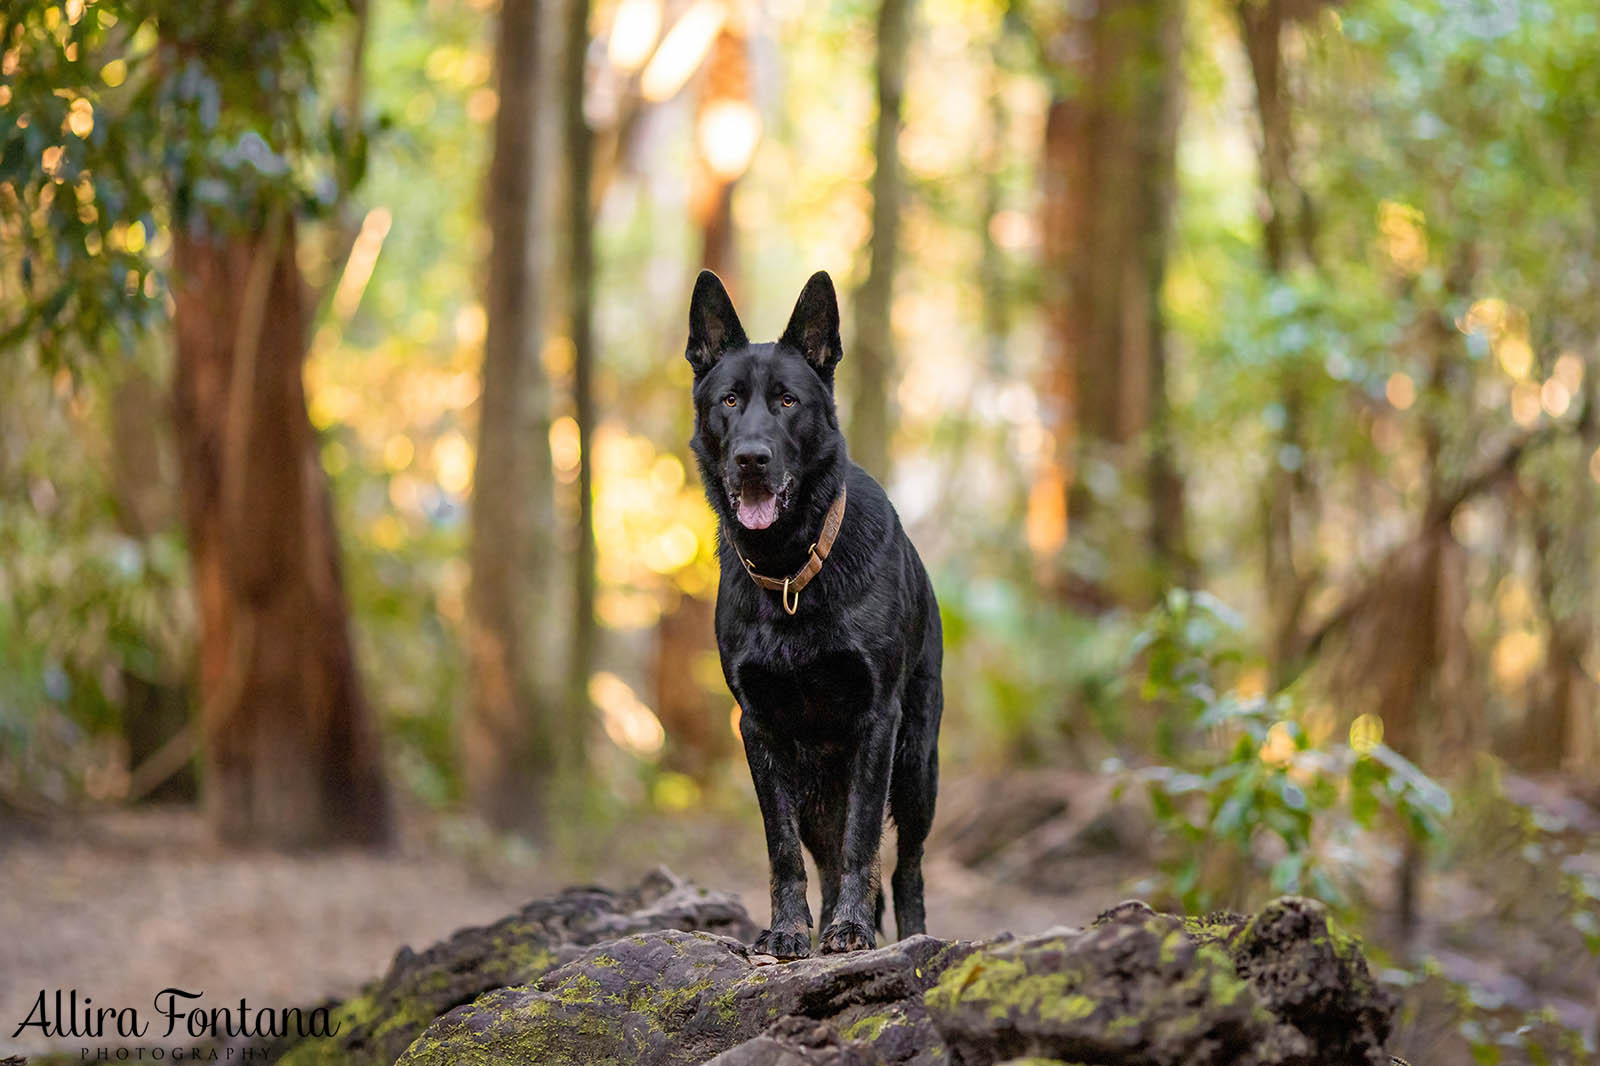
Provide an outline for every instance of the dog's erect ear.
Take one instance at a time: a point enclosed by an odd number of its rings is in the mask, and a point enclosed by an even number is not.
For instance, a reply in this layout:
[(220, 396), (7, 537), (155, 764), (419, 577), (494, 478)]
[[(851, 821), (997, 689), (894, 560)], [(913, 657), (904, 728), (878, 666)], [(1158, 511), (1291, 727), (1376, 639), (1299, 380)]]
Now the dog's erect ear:
[(689, 335), (686, 354), (697, 378), (710, 369), (725, 352), (748, 345), (748, 340), (722, 283), (713, 271), (704, 270), (699, 274), (692, 296), (689, 315)]
[(808, 281), (798, 299), (780, 342), (799, 350), (824, 379), (831, 384), (833, 370), (842, 355), (839, 331), (839, 312), (833, 283), (826, 271), (818, 271)]

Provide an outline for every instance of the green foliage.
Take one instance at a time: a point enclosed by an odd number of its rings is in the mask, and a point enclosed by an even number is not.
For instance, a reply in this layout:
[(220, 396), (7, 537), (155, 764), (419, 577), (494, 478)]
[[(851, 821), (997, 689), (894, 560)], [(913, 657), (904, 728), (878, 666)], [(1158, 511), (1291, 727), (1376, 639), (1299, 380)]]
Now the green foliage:
[(1503, 767), (1497, 761), (1484, 757), (1475, 773), (1458, 818), (1447, 837), (1446, 861), (1484, 871), (1479, 877), (1487, 890), (1506, 901), (1496, 918), (1511, 925), (1541, 926), (1541, 935), (1566, 948), (1580, 945), (1586, 954), (1600, 956), (1600, 870), (1595, 869), (1588, 827), (1574, 823), (1549, 802), (1533, 804), (1520, 802), (1507, 794)]
[[(78, 797), (91, 764), (117, 761), (85, 751), (120, 730), (125, 678), (180, 687), (188, 676), (193, 638), (184, 549), (172, 529), (173, 470), (127, 472), (114, 460), (113, 410), (131, 402), (118, 393), (130, 371), (159, 378), (165, 363), (142, 333), (165, 320), (170, 302), (164, 289), (176, 231), (248, 230), (276, 203), (308, 216), (323, 215), (363, 174), (367, 134), (317, 88), (318, 47), (324, 28), (340, 26), (337, 8), (322, 0), (196, 6), (161, 0), (113, 0), (96, 4), (19, 0), (0, 16), (0, 343), (9, 373), (0, 382), (0, 488), (0, 725), (8, 739), (0, 759), (0, 784), (63, 802)], [(160, 529), (145, 529), (126, 512), (123, 479), (149, 478), (170, 519)], [(160, 409), (130, 412), (155, 438)]]
[(1159, 839), (1162, 889), (1192, 914), (1224, 907), (1243, 908), (1264, 894), (1307, 893), (1339, 906), (1351, 903), (1348, 852), (1355, 835), (1395, 819), (1419, 839), (1435, 839), (1452, 804), (1448, 793), (1401, 756), (1369, 736), (1355, 746), (1314, 738), (1291, 694), (1252, 695), (1226, 687), (1229, 668), (1245, 662), (1237, 644), (1240, 619), (1209, 594), (1175, 590), (1149, 616), (1132, 649), (1145, 665), (1140, 696), (1158, 715), (1158, 749), (1169, 763), (1136, 770), (1132, 777), (1147, 787)]
[[(1600, 951), (1600, 878), (1594, 870), (1588, 840), (1581, 829), (1547, 807), (1518, 803), (1505, 794), (1501, 766), (1484, 758), (1472, 777), (1440, 840), (1438, 863), (1448, 877), (1469, 879), (1474, 890), (1498, 902), (1489, 913), (1451, 921), (1438, 937), (1451, 947), (1523, 943), (1517, 950), (1538, 957), (1536, 972), (1548, 984), (1540, 990), (1546, 1000), (1584, 995)], [(1495, 1066), (1523, 1066), (1592, 1061), (1596, 1053), (1595, 1036), (1574, 1026), (1571, 1017), (1548, 1005), (1529, 1006), (1527, 995), (1510, 988), (1494, 968), (1449, 966), (1429, 955), (1411, 972), (1391, 971), (1385, 977), (1401, 996), (1396, 1047), (1422, 1047)]]
[[(339, 521), (357, 651), (370, 700), (384, 720), (392, 771), (403, 788), (429, 805), (444, 805), (460, 797), (456, 713), (466, 692), (464, 662), (467, 522), (482, 327), (479, 178), (487, 162), (487, 115), (470, 112), (469, 102), (492, 91), (489, 51), (494, 21), (474, 6), (397, 0), (374, 6), (366, 61), (368, 126), (385, 134), (372, 137), (359, 200), (392, 219), (358, 304), (330, 310), (319, 323), (308, 362), (308, 394)], [(311, 284), (333, 288), (339, 267), (315, 241), (302, 241), (301, 264)], [(347, 62), (340, 52), (324, 64)]]
[(1437, 1060), (1470, 1061), (1481, 1066), (1547, 1066), (1594, 1061), (1597, 1048), (1593, 1037), (1564, 1023), (1557, 1009), (1547, 1006), (1528, 1010), (1508, 1003), (1503, 995), (1482, 985), (1448, 977), (1436, 960), (1425, 961), (1415, 973), (1390, 972), (1384, 976), (1402, 997), (1396, 1020), (1397, 1035), (1390, 1045), (1397, 1049), (1426, 1047)]
[(1063, 744), (1077, 749), (1081, 759), (1096, 757), (1127, 741), (1123, 704), (1125, 651), (1130, 635), (1129, 624), (1117, 618), (1092, 619), (1036, 598), (1026, 597), (1014, 583), (992, 577), (958, 579), (953, 575), (939, 575), (940, 604), (946, 645), (946, 704), (961, 733), (974, 732), (977, 746), (1017, 764), (1053, 758)]
[[(108, 6), (69, 21), (60, 5), (32, 2), (9, 6), (0, 21), (0, 44), (9, 76), (0, 117), (0, 217), (6, 224), (5, 291), (19, 296), (6, 301), (1, 348), (35, 335), (52, 352), (57, 331), (72, 333), (95, 347), (130, 343), (129, 323), (156, 322), (160, 310), (142, 278), (149, 265), (145, 240), (157, 230), (147, 162), (140, 148), (150, 129), (136, 115), (119, 115), (121, 100), (138, 92), (140, 82), (126, 83), (129, 57), (137, 63), (155, 52), (155, 33), (120, 19)], [(125, 88), (113, 91), (108, 80)]]
[(194, 5), (162, 0), (124, 0), (93, 5), (23, 0), (0, 14), (0, 41), (7, 73), (0, 131), (0, 245), (5, 248), (0, 349), (24, 342), (37, 345), (47, 366), (132, 347), (138, 331), (163, 319), (160, 278), (171, 226), (251, 227), (272, 203), (284, 203), (304, 214), (323, 214), (364, 171), (366, 136), (317, 94), (313, 58), (314, 33), (336, 14), (325, 0), (260, 0), (240, 5)]
[[(1167, 287), (1168, 318), (1187, 358), (1177, 361), (1172, 388), (1188, 467), (1231, 486), (1226, 492), (1203, 483), (1191, 496), (1199, 523), (1239, 544), (1261, 545), (1262, 510), (1239, 502), (1265, 499), (1284, 473), (1312, 503), (1296, 558), (1300, 572), (1332, 582), (1363, 576), (1373, 552), (1343, 547), (1395, 542), (1383, 519), (1426, 505), (1425, 463), (1436, 464), (1441, 485), (1457, 483), (1493, 453), (1490, 445), (1524, 429), (1573, 422), (1581, 406), (1577, 383), (1596, 374), (1595, 244), (1600, 228), (1600, 119), (1600, 29), (1592, 6), (1579, 0), (1522, 0), (1501, 4), (1408, 0), (1323, 7), (1316, 17), (1285, 30), (1287, 95), (1296, 154), (1292, 175), (1310, 213), (1293, 235), (1286, 271), (1275, 276), (1263, 262), (1252, 174), (1229, 168), (1216, 146), (1238, 136), (1237, 115), (1212, 87), (1225, 46), (1191, 57), (1195, 107), (1186, 125), (1178, 240)], [(1592, 556), (1595, 542), (1577, 464), (1587, 455), (1526, 459), (1518, 473), (1540, 489), (1565, 557)], [(1211, 549), (1207, 578), (1248, 607), (1256, 575), (1236, 550)], [(1498, 579), (1511, 559), (1503, 538), (1461, 536)], [(1566, 566), (1557, 596), (1594, 605), (1588, 567)], [(1491, 698), (1520, 706), (1521, 694), (1493, 692)]]
[[(1316, 895), (1361, 923), (1371, 904), (1360, 895), (1360, 858), (1384, 848), (1376, 831), (1428, 842), (1441, 867), (1471, 873), (1483, 894), (1501, 901), (1492, 919), (1472, 918), (1467, 943), (1507, 943), (1517, 938), (1546, 938), (1551, 967), (1562, 972), (1583, 972), (1600, 952), (1600, 883), (1584, 855), (1586, 838), (1560, 817), (1506, 799), (1495, 766), (1462, 788), (1463, 804), (1378, 739), (1380, 727), (1370, 716), (1351, 723), (1349, 743), (1338, 742), (1291, 691), (1270, 697), (1241, 694), (1239, 680), (1257, 668), (1241, 650), (1239, 618), (1209, 595), (1176, 590), (1147, 619), (1133, 647), (1144, 672), (1140, 695), (1156, 715), (1167, 764), (1141, 768), (1128, 776), (1147, 789), (1157, 834), (1160, 875), (1155, 888), (1195, 914), (1221, 907), (1246, 909), (1265, 895), (1288, 892)], [(1465, 979), (1427, 959), (1414, 970), (1387, 970), (1382, 978), (1402, 996), (1398, 1049), (1458, 1047), (1475, 1062), (1498, 1065), (1584, 1061), (1595, 1054), (1592, 1038), (1566, 1024), (1553, 1008), (1519, 1008), (1487, 980)], [(1482, 929), (1490, 919), (1504, 929)]]
[(81, 798), (90, 764), (105, 761), (94, 748), (121, 726), (121, 706), (128, 677), (168, 685), (182, 683), (192, 639), (186, 554), (170, 530), (143, 537), (133, 535), (107, 468), (106, 409), (116, 378), (94, 369), (77, 385), (64, 370), (48, 376), (25, 353), (15, 360), (26, 372), (0, 378), (0, 409), (8, 413), (0, 432), (0, 790), (67, 802)]

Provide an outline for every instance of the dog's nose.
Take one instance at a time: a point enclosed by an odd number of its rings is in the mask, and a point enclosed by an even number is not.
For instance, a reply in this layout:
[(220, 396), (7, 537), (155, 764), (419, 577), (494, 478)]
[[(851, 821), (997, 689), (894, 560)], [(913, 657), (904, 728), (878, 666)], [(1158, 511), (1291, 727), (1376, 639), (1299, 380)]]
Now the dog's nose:
[(736, 450), (734, 458), (741, 471), (746, 473), (764, 470), (770, 462), (772, 455), (770, 447), (758, 444), (742, 445)]

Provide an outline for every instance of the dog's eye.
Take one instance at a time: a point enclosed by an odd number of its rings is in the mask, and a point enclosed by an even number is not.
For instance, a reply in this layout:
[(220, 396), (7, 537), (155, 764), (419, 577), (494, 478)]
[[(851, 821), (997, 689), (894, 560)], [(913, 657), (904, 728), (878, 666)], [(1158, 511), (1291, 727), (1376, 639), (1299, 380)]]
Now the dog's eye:
[(736, 407), (738, 403), (737, 395), (733, 393), (729, 393), (723, 397), (723, 403), (729, 407)]
[(793, 395), (789, 394), (783, 394), (781, 402), (784, 407), (791, 407), (795, 405), (797, 401)]

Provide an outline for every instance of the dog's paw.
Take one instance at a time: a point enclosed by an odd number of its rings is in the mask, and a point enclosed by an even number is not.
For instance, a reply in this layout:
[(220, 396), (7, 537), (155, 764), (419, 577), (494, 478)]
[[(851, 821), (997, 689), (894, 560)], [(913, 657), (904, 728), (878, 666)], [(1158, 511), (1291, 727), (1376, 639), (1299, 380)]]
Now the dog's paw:
[(875, 946), (875, 935), (869, 927), (861, 923), (840, 919), (836, 920), (823, 930), (820, 940), (820, 950), (822, 954), (829, 954), (870, 949)]
[(767, 954), (782, 959), (797, 959), (806, 958), (811, 955), (810, 931), (800, 933), (782, 932), (769, 929), (763, 931), (757, 938), (753, 946), (753, 951), (758, 954)]

